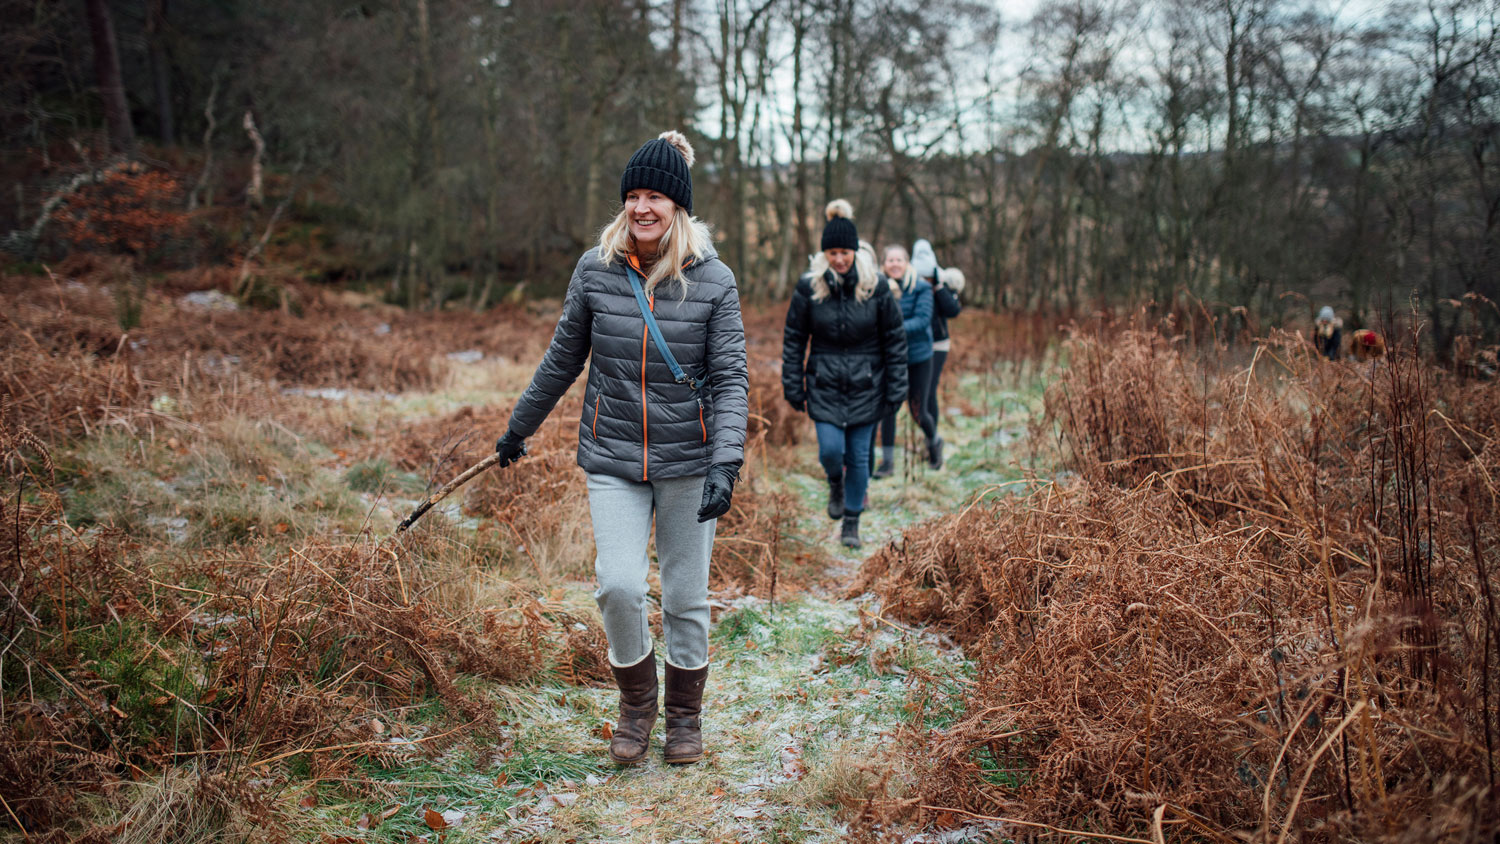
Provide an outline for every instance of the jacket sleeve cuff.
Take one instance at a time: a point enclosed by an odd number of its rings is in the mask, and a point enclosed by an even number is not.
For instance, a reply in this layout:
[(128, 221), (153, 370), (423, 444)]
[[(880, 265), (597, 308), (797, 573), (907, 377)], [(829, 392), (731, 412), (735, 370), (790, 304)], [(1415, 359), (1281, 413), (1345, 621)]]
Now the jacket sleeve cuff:
[(731, 463), (737, 465), (742, 465), (744, 460), (744, 454), (743, 447), (725, 446), (716, 446), (713, 451), (710, 460), (710, 464), (727, 463)]

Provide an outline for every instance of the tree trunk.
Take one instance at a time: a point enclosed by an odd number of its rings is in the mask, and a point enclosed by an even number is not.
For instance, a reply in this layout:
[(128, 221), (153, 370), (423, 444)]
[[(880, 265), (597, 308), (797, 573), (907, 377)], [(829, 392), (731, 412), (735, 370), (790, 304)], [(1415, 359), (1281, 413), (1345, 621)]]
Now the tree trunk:
[(105, 0), (86, 0), (87, 14), (93, 44), (96, 76), (108, 129), (110, 149), (133, 155), (136, 148), (136, 140), (124, 89), (114, 28)]
[(164, 145), (175, 145), (175, 124), (171, 88), (171, 66), (166, 47), (166, 0), (149, 0), (146, 21), (146, 28), (150, 67), (153, 80), (157, 111), (159, 138)]
[(809, 189), (806, 162), (806, 138), (804, 124), (801, 82), (803, 62), (804, 41), (807, 30), (805, 4), (799, 1), (794, 16), (793, 78), (792, 82), (793, 104), (792, 152), (795, 171), (795, 192), (792, 223), (795, 227), (797, 256), (799, 260), (812, 253), (811, 238), (808, 225), (809, 213)]

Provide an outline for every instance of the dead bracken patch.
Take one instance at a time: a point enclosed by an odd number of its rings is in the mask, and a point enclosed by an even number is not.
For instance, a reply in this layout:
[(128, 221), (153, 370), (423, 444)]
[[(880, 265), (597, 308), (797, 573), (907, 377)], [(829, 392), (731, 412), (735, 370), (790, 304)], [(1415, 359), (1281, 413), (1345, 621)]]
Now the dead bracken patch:
[(1043, 436), (1056, 431), (1063, 461), (1077, 476), (924, 524), (870, 558), (857, 588), (875, 590), (890, 617), (939, 625), (963, 643), (980, 669), (951, 726), (933, 727), (927, 716), (945, 701), (921, 696), (903, 740), (918, 779), (912, 793), (865, 818), (865, 833), (874, 837), (886, 822), (950, 823), (976, 818), (1008, 818), (1018, 836), (1094, 830), (1143, 841), (1490, 840), (1500, 828), (1496, 743), (1500, 738), (1500, 621), (1494, 558), (1500, 538), (1500, 386), (1460, 380), (1417, 359), (1409, 341), (1384, 364), (1354, 368), (1317, 361), (1293, 339), (1261, 344), (1245, 367), (1217, 373), (1160, 334), (1134, 331), (1105, 342), (1081, 335), (1066, 350), (1072, 366), (1049, 390)]

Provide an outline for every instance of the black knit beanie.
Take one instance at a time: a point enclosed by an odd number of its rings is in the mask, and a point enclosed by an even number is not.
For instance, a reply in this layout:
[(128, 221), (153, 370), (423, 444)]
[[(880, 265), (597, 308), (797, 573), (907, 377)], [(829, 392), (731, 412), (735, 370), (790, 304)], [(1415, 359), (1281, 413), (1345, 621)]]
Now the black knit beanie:
[(694, 160), (694, 153), (684, 136), (675, 131), (668, 131), (642, 145), (631, 157), (622, 175), (620, 186), (621, 201), (624, 202), (627, 192), (633, 189), (647, 189), (661, 192), (691, 214), (693, 206), (690, 167)]
[(859, 240), (855, 224), (852, 219), (852, 206), (845, 200), (839, 199), (829, 203), (825, 210), (828, 221), (822, 233), (821, 248), (824, 252), (831, 249), (846, 249), (857, 252), (859, 246)]

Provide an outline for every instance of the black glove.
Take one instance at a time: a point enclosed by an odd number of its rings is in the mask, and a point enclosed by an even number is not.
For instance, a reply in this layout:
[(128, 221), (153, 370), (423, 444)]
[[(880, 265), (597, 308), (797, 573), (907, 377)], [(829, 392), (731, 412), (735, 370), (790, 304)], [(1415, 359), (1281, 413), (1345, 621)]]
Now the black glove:
[(702, 523), (723, 516), (730, 508), (733, 488), (737, 480), (740, 463), (715, 463), (710, 468), (705, 478), (701, 507), (698, 512), (698, 521)]
[(503, 468), (508, 466), (527, 453), (527, 449), (524, 439), (507, 430), (497, 441), (495, 450), (499, 457), (499, 466)]
[(788, 404), (797, 412), (802, 413), (806, 412), (806, 401), (788, 398), (787, 399)]

